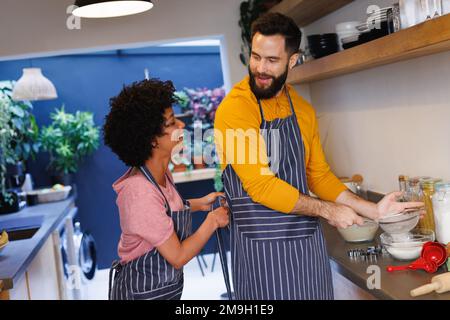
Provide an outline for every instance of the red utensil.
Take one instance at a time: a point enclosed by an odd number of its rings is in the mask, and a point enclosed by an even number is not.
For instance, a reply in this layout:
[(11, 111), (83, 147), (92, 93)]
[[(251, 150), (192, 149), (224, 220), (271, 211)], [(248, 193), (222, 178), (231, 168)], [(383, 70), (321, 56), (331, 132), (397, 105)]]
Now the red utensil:
[(398, 266), (388, 266), (387, 269), (388, 272), (398, 271), (405, 270), (417, 270), (419, 269), (424, 270), (429, 273), (433, 273), (437, 271), (438, 267), (442, 265), (446, 261), (448, 257), (446, 247), (439, 243), (430, 241), (424, 244), (421, 253), (421, 257), (415, 261), (408, 265)]
[(435, 262), (438, 267), (445, 263), (448, 257), (447, 251), (445, 246), (440, 243), (436, 242), (432, 242), (431, 241), (424, 243), (421, 253), (421, 257), (427, 261), (431, 261)]
[(433, 273), (437, 271), (438, 267), (435, 263), (431, 261), (427, 261), (421, 258), (419, 258), (419, 259), (408, 265), (398, 266), (388, 266), (387, 269), (388, 272), (398, 271), (405, 270), (424, 270), (429, 273)]

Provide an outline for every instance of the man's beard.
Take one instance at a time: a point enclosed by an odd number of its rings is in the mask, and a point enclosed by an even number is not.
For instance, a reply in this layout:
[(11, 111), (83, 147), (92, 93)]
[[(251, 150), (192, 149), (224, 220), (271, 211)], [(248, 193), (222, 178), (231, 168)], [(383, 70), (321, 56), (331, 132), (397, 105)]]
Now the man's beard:
[[(258, 74), (260, 73), (253, 74), (250, 69), (250, 65), (248, 68), (250, 79), (249, 83), (251, 89), (253, 93), (257, 99), (269, 99), (274, 97), (283, 87), (286, 81), (288, 73), (288, 66), (286, 65), (285, 72), (278, 77), (271, 76), (266, 74)], [(268, 77), (272, 78), (272, 82), (270, 86), (264, 89), (257, 86), (255, 78), (258, 76)]]

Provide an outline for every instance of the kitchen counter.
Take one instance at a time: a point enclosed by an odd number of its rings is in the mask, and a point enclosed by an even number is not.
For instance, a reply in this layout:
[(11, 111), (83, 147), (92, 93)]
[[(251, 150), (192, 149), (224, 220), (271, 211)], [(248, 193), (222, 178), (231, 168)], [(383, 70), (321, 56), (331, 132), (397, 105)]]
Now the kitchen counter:
[[(422, 270), (416, 270), (398, 271), (391, 273), (386, 271), (387, 265), (403, 265), (409, 262), (399, 261), (395, 260), (386, 253), (378, 257), (376, 262), (366, 262), (363, 260), (352, 259), (348, 257), (347, 251), (351, 249), (367, 249), (368, 246), (373, 246), (378, 245), (377, 241), (382, 230), (379, 229), (374, 242), (359, 243), (346, 243), (337, 230), (326, 222), (321, 220), (322, 226), (326, 240), (331, 264), (333, 271), (338, 273), (354, 284), (358, 287), (364, 290), (377, 299), (392, 300), (420, 299), (435, 300), (450, 300), (450, 292), (441, 294), (433, 293), (414, 298), (410, 296), (410, 290), (426, 284), (430, 283), (432, 277), (438, 274), (446, 272), (446, 266), (441, 266), (436, 274), (429, 274)], [(370, 290), (367, 286), (367, 279), (373, 275), (373, 271), (369, 274), (367, 268), (371, 265), (377, 265), (380, 267), (381, 283), (381, 288)]]
[(27, 207), (16, 213), (0, 215), (0, 232), (2, 228), (23, 228), (40, 227), (37, 231), (31, 238), (22, 240), (12, 241), (0, 252), (0, 279), (3, 283), (3, 290), (13, 289), (15, 281), (23, 275), (32, 261), (53, 231), (57, 228), (64, 222), (65, 218), (76, 213), (74, 209), (75, 195), (71, 195), (66, 200)]

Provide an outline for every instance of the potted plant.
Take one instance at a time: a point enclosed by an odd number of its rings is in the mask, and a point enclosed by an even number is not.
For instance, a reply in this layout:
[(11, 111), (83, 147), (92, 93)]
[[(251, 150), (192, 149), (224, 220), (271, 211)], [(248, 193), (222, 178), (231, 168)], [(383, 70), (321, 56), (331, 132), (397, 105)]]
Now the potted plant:
[(14, 139), (14, 131), (11, 124), (11, 115), (9, 111), (9, 105), (7, 101), (4, 97), (0, 97), (0, 213), (15, 212), (13, 194), (7, 190), (6, 181), (6, 176), (7, 164), (11, 164), (15, 163), (17, 158), (11, 146)]
[(15, 82), (11, 81), (2, 81), (0, 84), (0, 188), (0, 211), (4, 213), (14, 212), (19, 210), (19, 203), (17, 193), (13, 190), (20, 188), (25, 178), (25, 161), (30, 158), (34, 158), (39, 149), (38, 136), (38, 128), (34, 117), (31, 112), (32, 108), (31, 103), (23, 101), (14, 101), (12, 98), (12, 92)]
[[(39, 133), (35, 118), (32, 113), (33, 106), (30, 102), (24, 101), (16, 101), (12, 99), (12, 93), (15, 82), (13, 81), (2, 81), (0, 84), (0, 94), (7, 105), (7, 112), (9, 112), (10, 118), (10, 126), (14, 133), (14, 138), (11, 142), (10, 148), (14, 151), (16, 158), (14, 163), (8, 163), (6, 167), (6, 175), (11, 176), (20, 177), (24, 180), (26, 170), (25, 167), (25, 162), (30, 158), (34, 159), (36, 154), (39, 152), (39, 144), (38, 139)], [(19, 188), (23, 181), (13, 184), (10, 183), (9, 187), (14, 188)]]
[(282, 0), (247, 0), (241, 2), (240, 7), (240, 19), (238, 23), (241, 30), (241, 38), (242, 42), (241, 47), (241, 52), (239, 56), (242, 63), (246, 66), (248, 65), (248, 59), (250, 51), (251, 41), (251, 25), (259, 16), (268, 11)]
[(192, 110), (190, 108), (190, 98), (188, 94), (187, 94), (185, 90), (182, 90), (174, 92), (174, 96), (175, 96), (177, 102), (176, 105), (180, 107), (180, 110), (182, 114), (191, 114), (192, 112)]
[(72, 174), (77, 172), (79, 164), (85, 156), (92, 154), (99, 147), (99, 127), (95, 126), (92, 113), (78, 111), (74, 114), (65, 112), (63, 105), (60, 109), (56, 109), (50, 116), (53, 121), (49, 126), (42, 128), (40, 138), (41, 143), (44, 150), (49, 152), (50, 156), (50, 161), (46, 169), (52, 173), (52, 183), (57, 183), (65, 185), (71, 184)]

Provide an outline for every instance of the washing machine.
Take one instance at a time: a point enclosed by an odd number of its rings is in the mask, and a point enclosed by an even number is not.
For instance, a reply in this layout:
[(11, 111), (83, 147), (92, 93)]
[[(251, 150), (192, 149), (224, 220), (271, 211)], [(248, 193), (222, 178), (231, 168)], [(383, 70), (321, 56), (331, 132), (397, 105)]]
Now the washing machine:
[(88, 299), (88, 283), (94, 279), (97, 268), (97, 251), (94, 238), (89, 232), (82, 231), (80, 222), (76, 222), (71, 225), (66, 223), (66, 227), (62, 229), (60, 234), (61, 242), (61, 254), (66, 287), (66, 298), (70, 300), (83, 300)]

